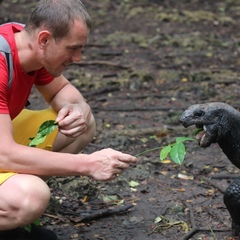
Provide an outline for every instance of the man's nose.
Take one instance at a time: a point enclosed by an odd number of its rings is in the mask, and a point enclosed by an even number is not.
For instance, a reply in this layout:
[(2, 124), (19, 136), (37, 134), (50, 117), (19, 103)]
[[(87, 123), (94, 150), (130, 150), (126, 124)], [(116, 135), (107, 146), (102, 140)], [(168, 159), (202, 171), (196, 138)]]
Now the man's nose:
[(75, 51), (74, 55), (72, 57), (72, 61), (75, 62), (80, 62), (82, 58), (82, 53), (80, 48), (79, 50)]

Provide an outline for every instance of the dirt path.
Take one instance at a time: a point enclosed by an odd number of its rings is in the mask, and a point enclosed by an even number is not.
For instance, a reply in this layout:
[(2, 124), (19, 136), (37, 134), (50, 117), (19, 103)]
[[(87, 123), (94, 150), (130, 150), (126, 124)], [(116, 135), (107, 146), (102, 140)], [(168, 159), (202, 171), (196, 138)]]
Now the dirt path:
[[(64, 73), (83, 94), (91, 106), (97, 121), (98, 132), (95, 139), (85, 151), (89, 153), (102, 148), (110, 147), (133, 154), (137, 154), (147, 149), (164, 146), (174, 141), (177, 136), (192, 136), (192, 129), (186, 130), (179, 123), (179, 116), (190, 104), (212, 101), (224, 101), (240, 110), (239, 99), (240, 92), (239, 81), (239, 42), (240, 0), (216, 1), (185, 0), (181, 1), (154, 0), (124, 1), (91, 1), (84, 1), (94, 21), (94, 25), (89, 44), (85, 50), (82, 63), (71, 67)], [(72, 177), (68, 178), (54, 178), (49, 181), (53, 193), (52, 202), (42, 221), (44, 225), (56, 230), (61, 240), (75, 239), (108, 240), (165, 240), (193, 239), (222, 240), (239, 239), (232, 237), (230, 217), (222, 201), (224, 190), (232, 179), (239, 175), (239, 170), (233, 167), (216, 144), (207, 149), (200, 149), (195, 142), (188, 142), (186, 158), (182, 166), (168, 162), (162, 163), (159, 159), (159, 151), (149, 152), (140, 156), (138, 166), (134, 166), (117, 179), (108, 183), (99, 183), (87, 178)], [(31, 7), (36, 1), (3, 1), (0, 8), (1, 21), (25, 21)], [(31, 108), (41, 108), (45, 106), (37, 93), (33, 91), (31, 97)], [(94, 220), (82, 219), (88, 214), (99, 214), (99, 209), (102, 211), (115, 209), (119, 213), (94, 216)], [(129, 206), (129, 210), (120, 208)]]

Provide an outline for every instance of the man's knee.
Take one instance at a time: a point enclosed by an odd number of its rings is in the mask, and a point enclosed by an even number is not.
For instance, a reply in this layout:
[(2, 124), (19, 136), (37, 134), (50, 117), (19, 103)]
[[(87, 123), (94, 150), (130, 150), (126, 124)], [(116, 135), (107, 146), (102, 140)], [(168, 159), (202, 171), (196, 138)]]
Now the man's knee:
[(50, 191), (46, 183), (41, 179), (33, 175), (17, 174), (10, 178), (0, 186), (0, 220), (2, 223), (4, 218), (3, 229), (0, 230), (5, 230), (20, 226), (31, 223), (36, 219), (40, 217), (45, 210), (48, 204), (50, 197)]
[(38, 212), (42, 213), (45, 210), (50, 199), (50, 190), (45, 181), (40, 178), (36, 176), (31, 175), (27, 175), (29, 178), (25, 180), (24, 185), (24, 187), (22, 183), (21, 185), (21, 189), (20, 190), (23, 198), (22, 201), (22, 207), (31, 211), (31, 207), (33, 212)]

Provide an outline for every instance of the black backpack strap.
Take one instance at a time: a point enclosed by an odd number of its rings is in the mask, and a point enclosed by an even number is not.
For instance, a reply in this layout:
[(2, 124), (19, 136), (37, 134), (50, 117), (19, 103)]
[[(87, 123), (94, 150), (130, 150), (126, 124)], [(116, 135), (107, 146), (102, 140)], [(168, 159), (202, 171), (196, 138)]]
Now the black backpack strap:
[(8, 68), (9, 79), (8, 84), (8, 90), (9, 90), (12, 84), (13, 78), (13, 67), (12, 54), (11, 49), (8, 42), (7, 41), (1, 34), (0, 37), (0, 54), (1, 54), (5, 57)]

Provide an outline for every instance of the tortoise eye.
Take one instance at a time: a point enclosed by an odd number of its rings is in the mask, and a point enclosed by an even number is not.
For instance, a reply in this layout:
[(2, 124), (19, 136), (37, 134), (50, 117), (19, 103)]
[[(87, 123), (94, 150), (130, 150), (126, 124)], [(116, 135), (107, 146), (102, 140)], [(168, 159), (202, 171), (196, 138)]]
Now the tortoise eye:
[(204, 111), (200, 110), (198, 110), (194, 112), (194, 117), (200, 117), (204, 115)]

